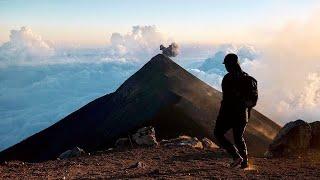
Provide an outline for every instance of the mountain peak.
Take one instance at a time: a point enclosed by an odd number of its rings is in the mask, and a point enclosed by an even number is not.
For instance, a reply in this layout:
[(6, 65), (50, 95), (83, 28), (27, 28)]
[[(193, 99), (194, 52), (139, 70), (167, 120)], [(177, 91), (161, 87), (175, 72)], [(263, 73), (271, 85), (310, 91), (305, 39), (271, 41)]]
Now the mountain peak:
[(127, 91), (123, 93), (125, 93), (126, 94), (137, 91), (133, 89), (142, 89), (142, 87), (146, 89), (148, 89), (147, 87), (155, 86), (160, 89), (163, 88), (168, 88), (169, 83), (167, 82), (171, 80), (168, 77), (176, 72), (185, 71), (185, 73), (190, 74), (186, 71), (167, 56), (163, 54), (159, 54), (155, 56), (149, 61), (140, 69), (134, 74), (125, 81), (117, 90), (117, 92), (123, 91)]
[(148, 69), (151, 68), (160, 71), (168, 71), (168, 70), (177, 68), (180, 65), (178, 65), (171, 59), (167, 56), (163, 54), (158, 54), (152, 58), (151, 59), (151, 60), (144, 65), (140, 70)]
[(147, 64), (149, 63), (153, 64), (151, 63), (164, 63), (173, 62), (169, 57), (163, 54), (158, 54), (152, 58), (151, 59)]

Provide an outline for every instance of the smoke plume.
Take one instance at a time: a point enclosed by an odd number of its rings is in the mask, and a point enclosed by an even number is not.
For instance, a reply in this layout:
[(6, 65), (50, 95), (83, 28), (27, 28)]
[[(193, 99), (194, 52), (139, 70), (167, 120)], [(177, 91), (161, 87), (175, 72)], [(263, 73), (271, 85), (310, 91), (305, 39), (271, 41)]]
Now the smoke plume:
[(174, 57), (178, 55), (179, 53), (179, 47), (177, 43), (174, 42), (172, 43), (167, 47), (162, 46), (164, 45), (160, 45), (160, 49), (164, 55), (168, 56), (169, 57)]

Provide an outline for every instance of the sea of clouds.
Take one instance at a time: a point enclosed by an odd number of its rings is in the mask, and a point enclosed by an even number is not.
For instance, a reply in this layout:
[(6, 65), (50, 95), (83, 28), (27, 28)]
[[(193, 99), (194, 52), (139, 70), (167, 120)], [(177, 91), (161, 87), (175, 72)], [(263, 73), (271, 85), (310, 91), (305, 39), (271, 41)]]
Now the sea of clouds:
[[(47, 127), (96, 98), (113, 91), (125, 80), (142, 66), (146, 62), (160, 51), (159, 44), (168, 45), (173, 42), (161, 34), (155, 26), (134, 26), (128, 34), (113, 33), (109, 40), (110, 44), (103, 48), (90, 49), (72, 48), (60, 48), (43, 39), (29, 28), (23, 27), (18, 30), (12, 30), (10, 34), (10, 40), (0, 46), (0, 151)], [(320, 79), (319, 64), (316, 60), (319, 56), (306, 57), (301, 53), (304, 60), (300, 61), (288, 52), (283, 52), (282, 56), (277, 56), (279, 51), (273, 48), (269, 51), (249, 45), (243, 44), (238, 45), (224, 44), (212, 46), (190, 45), (179, 44), (180, 55), (174, 60), (194, 75), (219, 90), (221, 81), (226, 72), (222, 63), (223, 57), (228, 53), (232, 52), (238, 54), (243, 69), (258, 79), (259, 83), (260, 99), (257, 109), (281, 124), (298, 118), (302, 118), (308, 121), (320, 120), (320, 91)], [(283, 44), (274, 41), (272, 47), (282, 48)], [(305, 47), (301, 45), (300, 50)]]

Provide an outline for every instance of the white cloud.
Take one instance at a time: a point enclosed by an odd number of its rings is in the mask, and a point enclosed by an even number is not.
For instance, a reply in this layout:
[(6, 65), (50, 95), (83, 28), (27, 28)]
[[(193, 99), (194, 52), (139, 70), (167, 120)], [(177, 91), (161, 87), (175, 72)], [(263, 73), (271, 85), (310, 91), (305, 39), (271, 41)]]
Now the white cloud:
[(137, 60), (147, 60), (156, 54), (160, 52), (159, 49), (160, 44), (167, 43), (168, 41), (164, 36), (164, 35), (157, 31), (156, 26), (133, 26), (131, 32), (124, 35), (122, 35), (119, 33), (113, 33), (110, 39), (111, 44), (109, 48), (110, 54), (115, 58), (123, 58)]
[(141, 66), (130, 63), (107, 62), (105, 63), (80, 63), (58, 64), (48, 64), (32, 66), (10, 66), (0, 69), (0, 147), (0, 151), (8, 147), (49, 126), (79, 108), (91, 101), (97, 98), (113, 91)]
[(223, 77), (222, 76), (215, 73), (209, 73), (202, 71), (198, 69), (190, 68), (188, 71), (203, 81), (207, 83), (211, 86), (221, 91), (221, 82)]
[(245, 62), (254, 60), (258, 58), (260, 54), (260, 52), (250, 45), (240, 45), (226, 44), (222, 44), (224, 45), (220, 45), (215, 48), (215, 52), (213, 56), (205, 60), (205, 62), (198, 68), (203, 71), (210, 73), (216, 73), (222, 75), (226, 73), (224, 69), (224, 65), (222, 63), (225, 56), (229, 53), (234, 53), (238, 55), (239, 60), (241, 64), (245, 63)]
[(291, 23), (281, 31), (273, 37), (271, 42), (263, 48), (264, 52), (259, 62), (255, 61), (249, 66), (247, 66), (248, 70), (259, 80), (262, 94), (259, 107), (262, 111), (276, 121), (283, 123), (301, 118), (307, 121), (313, 121), (320, 120), (320, 102), (319, 98), (320, 86), (320, 52), (318, 49), (320, 42), (320, 26), (318, 22), (320, 21), (320, 14), (318, 13), (303, 22), (297, 22)]
[(54, 48), (47, 42), (42, 39), (42, 37), (34, 33), (33, 32), (30, 28), (26, 27), (21, 27), (21, 29), (19, 30), (11, 30), (10, 35), (10, 40), (2, 45), (0, 48), (0, 63), (9, 63), (13, 61), (32, 61), (36, 59), (46, 58), (53, 55), (54, 53)]

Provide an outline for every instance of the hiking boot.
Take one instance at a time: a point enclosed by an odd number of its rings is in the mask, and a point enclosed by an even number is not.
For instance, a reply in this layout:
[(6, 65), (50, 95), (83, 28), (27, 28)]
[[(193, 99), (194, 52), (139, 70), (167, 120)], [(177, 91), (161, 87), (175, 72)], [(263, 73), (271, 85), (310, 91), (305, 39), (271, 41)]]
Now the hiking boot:
[(243, 160), (240, 156), (239, 158), (235, 159), (230, 165), (231, 168), (233, 168), (241, 164)]

